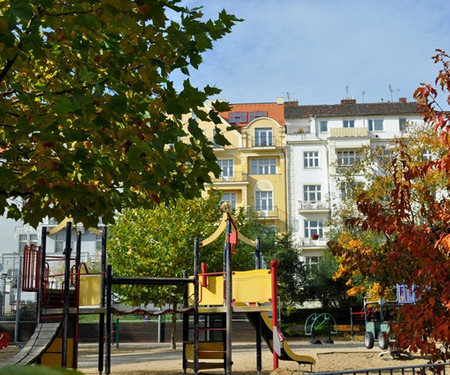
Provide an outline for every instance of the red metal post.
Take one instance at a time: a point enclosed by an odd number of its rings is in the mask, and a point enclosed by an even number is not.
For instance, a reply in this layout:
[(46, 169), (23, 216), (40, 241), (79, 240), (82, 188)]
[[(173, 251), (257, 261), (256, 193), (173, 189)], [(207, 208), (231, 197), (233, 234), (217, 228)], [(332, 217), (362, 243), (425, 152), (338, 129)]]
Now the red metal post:
[(272, 316), (273, 346), (272, 344), (273, 350), (273, 370), (278, 369), (279, 363), (279, 357), (274, 347), (275, 335), (278, 335), (278, 317), (277, 294), (277, 268), (279, 264), (278, 259), (273, 259), (270, 263), (271, 270), (272, 302)]

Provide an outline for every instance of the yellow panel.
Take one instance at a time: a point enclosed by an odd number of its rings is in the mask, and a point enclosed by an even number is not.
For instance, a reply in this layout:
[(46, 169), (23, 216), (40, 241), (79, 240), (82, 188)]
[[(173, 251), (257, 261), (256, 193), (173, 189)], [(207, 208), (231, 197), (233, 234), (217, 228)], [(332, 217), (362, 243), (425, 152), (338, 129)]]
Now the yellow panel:
[[(199, 287), (199, 295), (200, 301), (199, 306), (215, 305), (223, 305), (223, 276), (207, 276), (207, 287)], [(189, 304), (193, 306), (193, 286), (191, 283), (189, 286), (189, 293), (190, 297)]]
[[(56, 338), (50, 346), (42, 356), (41, 359), (41, 365), (50, 366), (61, 367), (62, 355), (62, 338)], [(73, 339), (68, 339), (67, 344), (67, 367), (73, 368)]]
[[(199, 342), (198, 350), (198, 359), (222, 359), (223, 361), (224, 355), (224, 348), (223, 343), (219, 342)], [(194, 344), (186, 344), (185, 351), (186, 359), (190, 361), (194, 361)]]
[(101, 294), (101, 276), (99, 275), (82, 274), (80, 278), (80, 306), (100, 306)]
[(271, 275), (269, 270), (252, 270), (250, 271), (235, 272), (233, 276), (233, 297), (235, 304), (246, 303), (263, 303), (270, 302), (271, 298)]
[[(253, 270), (249, 271), (233, 272), (233, 297), (235, 305), (239, 305), (251, 303), (266, 303), (271, 301), (271, 275), (269, 270)], [(200, 306), (223, 306), (224, 293), (223, 276), (207, 276), (207, 287), (200, 287)], [(193, 306), (193, 285), (189, 284), (189, 294), (190, 296), (189, 305)]]

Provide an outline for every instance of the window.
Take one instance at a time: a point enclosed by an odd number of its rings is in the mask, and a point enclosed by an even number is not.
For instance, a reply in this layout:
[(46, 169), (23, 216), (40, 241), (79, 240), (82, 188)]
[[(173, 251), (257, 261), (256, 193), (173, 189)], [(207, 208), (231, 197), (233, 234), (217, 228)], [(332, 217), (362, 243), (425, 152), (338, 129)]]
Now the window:
[(320, 132), (327, 132), (328, 130), (328, 121), (324, 120), (321, 120), (319, 123)]
[(234, 160), (232, 159), (220, 159), (217, 161), (219, 166), (220, 166), (222, 171), (220, 177), (233, 177), (234, 175)]
[(318, 234), (319, 238), (323, 238), (323, 224), (322, 220), (305, 220), (304, 225), (305, 223), (305, 229), (304, 227), (305, 233), (305, 238), (312, 238), (314, 234)]
[(312, 202), (316, 202), (321, 201), (321, 185), (304, 185), (304, 190), (303, 188), (304, 194), (304, 201)]
[(357, 153), (354, 151), (338, 151), (337, 154), (338, 165), (350, 165), (354, 163), (357, 159)]
[(273, 136), (272, 132), (272, 128), (256, 128), (255, 131), (255, 146), (272, 146), (272, 136)]
[(382, 131), (384, 130), (383, 121), (382, 119), (369, 119), (368, 126), (369, 124), (369, 131)]
[(343, 120), (343, 127), (346, 128), (354, 128), (355, 126), (355, 121), (353, 120)]
[(399, 121), (399, 129), (400, 131), (404, 131), (405, 130), (407, 121), (406, 118), (400, 118)]
[(303, 153), (304, 159), (304, 168), (315, 168), (319, 167), (319, 152), (317, 151), (306, 151)]
[(223, 193), (222, 198), (222, 202), (224, 202), (229, 203), (232, 209), (236, 209), (236, 193)]
[(266, 159), (251, 159), (250, 162), (250, 173), (256, 175), (263, 175), (276, 174), (276, 165), (277, 163), (275, 158), (270, 158)]
[(229, 123), (246, 123), (247, 121), (247, 113), (245, 112), (230, 112), (229, 115)]
[[(65, 250), (66, 230), (62, 230), (53, 235), (53, 238), (55, 242), (55, 252), (59, 252), (61, 253)], [(76, 239), (76, 232), (72, 229), (71, 242), (70, 246), (72, 250), (75, 249), (74, 242), (75, 237)]]
[(267, 111), (252, 111), (254, 112), (249, 112), (249, 122), (255, 119), (256, 118), (263, 117), (267, 117), (268, 114)]
[(306, 256), (305, 259), (305, 263), (308, 265), (318, 264), (320, 262), (321, 258), (321, 256)]
[(340, 187), (340, 195), (342, 200), (344, 200), (349, 199), (353, 197), (354, 190), (354, 186), (353, 183), (347, 182), (341, 182)]
[(273, 209), (273, 202), (272, 191), (256, 191), (255, 197), (256, 207), (255, 206), (256, 211), (272, 211)]
[(102, 236), (100, 235), (96, 235), (96, 250), (101, 251), (102, 249)]
[(37, 246), (38, 244), (38, 238), (37, 234), (34, 234), (30, 233), (28, 234), (19, 234), (19, 252), (23, 252), (25, 246), (27, 245), (31, 245), (33, 244)]

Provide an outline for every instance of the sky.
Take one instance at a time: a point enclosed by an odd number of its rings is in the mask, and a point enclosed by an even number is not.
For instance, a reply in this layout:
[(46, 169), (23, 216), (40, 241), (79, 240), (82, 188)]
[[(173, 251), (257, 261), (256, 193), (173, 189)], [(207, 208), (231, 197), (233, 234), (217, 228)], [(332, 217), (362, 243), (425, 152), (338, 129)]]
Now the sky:
[(383, 101), (397, 101), (401, 97), (406, 97), (408, 101), (413, 101), (413, 92), (422, 83), (433, 83), (441, 66), (432, 61), (438, 47), (450, 53), (450, 1), (445, 0), (185, 0), (188, 6), (202, 6), (206, 17), (213, 18), (222, 8), (244, 20), (233, 27), (232, 33), (215, 42), (213, 49), (204, 54), (204, 61), (197, 71), (191, 70), (191, 83), (201, 88), (208, 84), (219, 88), (223, 91), (212, 99), (224, 99), (231, 103), (275, 102), (279, 96), (287, 100), (298, 100), (300, 104), (337, 104), (344, 98), (354, 98), (359, 103), (371, 103)]

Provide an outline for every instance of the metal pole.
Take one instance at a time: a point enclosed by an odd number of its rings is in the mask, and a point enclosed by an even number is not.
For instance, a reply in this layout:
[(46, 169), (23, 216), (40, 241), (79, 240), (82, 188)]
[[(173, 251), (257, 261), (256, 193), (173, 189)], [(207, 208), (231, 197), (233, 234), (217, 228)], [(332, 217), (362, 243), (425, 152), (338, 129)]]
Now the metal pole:
[(261, 269), (262, 267), (262, 260), (260, 248), (260, 239), (258, 236), (255, 241), (255, 268), (257, 269)]
[[(258, 375), (260, 375), (262, 370), (262, 317), (259, 313), (256, 328), (256, 352), (257, 371)], [(262, 269), (262, 264), (260, 246), (260, 238), (258, 237), (255, 241), (255, 263), (256, 269)]]
[(105, 284), (106, 262), (106, 246), (107, 232), (107, 228), (108, 227), (104, 226), (102, 232), (102, 240), (101, 263), (101, 299), (100, 304), (101, 310), (99, 318), (99, 333), (98, 342), (99, 346), (98, 355), (98, 369), (99, 375), (101, 375), (103, 371), (104, 349), (105, 320), (105, 314), (104, 310), (105, 306)]
[(232, 232), (231, 224), (231, 220), (227, 218), (226, 235), (226, 375), (231, 375), (232, 369), (232, 336), (231, 338), (232, 330), (232, 285), (231, 254), (231, 249), (230, 236)]
[(199, 239), (196, 237), (194, 240), (194, 323), (194, 374), (197, 375), (199, 370), (198, 356), (199, 342), (199, 315), (198, 311), (199, 295), (199, 285), (198, 281), (199, 277), (198, 275), (199, 271)]
[(40, 263), (41, 261), (40, 267), (40, 271), (39, 290), (37, 296), (37, 323), (38, 325), (41, 321), (42, 306), (44, 293), (45, 283), (45, 272), (46, 250), (47, 228), (42, 226), (41, 233), (41, 249), (40, 258), (41, 256)]
[[(277, 275), (278, 259), (273, 259), (270, 264), (272, 275), (271, 281), (272, 285), (272, 317), (273, 341), (275, 344), (275, 335), (278, 335), (278, 316), (277, 297), (278, 299), (277, 292)], [(273, 350), (273, 370), (278, 369), (279, 363), (279, 357), (275, 350)]]
[(21, 284), (22, 274), (22, 258), (20, 248), (19, 251), (19, 269), (17, 283), (16, 304), (15, 328), (14, 335), (14, 342), (16, 343), (18, 342), (19, 332), (20, 309), (21, 290), (22, 286)]
[(353, 342), (354, 338), (354, 331), (353, 316), (352, 307), (350, 307), (350, 315), (351, 331), (351, 339)]
[(111, 295), (112, 273), (112, 266), (108, 264), (107, 268), (106, 285), (106, 340), (105, 344), (106, 348), (105, 369), (105, 374), (110, 375), (111, 361), (111, 325), (112, 321), (111, 316)]
[(61, 367), (66, 369), (67, 365), (67, 352), (68, 330), (69, 302), (69, 297), (70, 275), (70, 266), (71, 244), (71, 238), (72, 224), (69, 220), (66, 225), (65, 252), (64, 292), (63, 317), (63, 329), (62, 352)]

